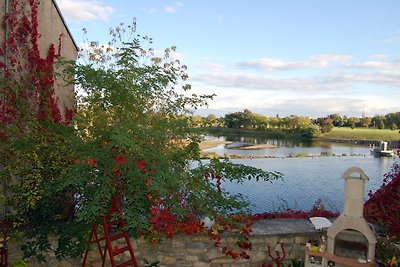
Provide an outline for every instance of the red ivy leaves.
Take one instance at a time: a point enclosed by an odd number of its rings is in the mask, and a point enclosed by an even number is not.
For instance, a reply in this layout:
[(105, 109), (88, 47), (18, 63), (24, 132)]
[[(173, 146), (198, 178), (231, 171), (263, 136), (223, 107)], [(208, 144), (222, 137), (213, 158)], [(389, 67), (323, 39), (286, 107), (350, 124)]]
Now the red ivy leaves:
[[(0, 122), (6, 124), (15, 124), (20, 130), (24, 129), (24, 118), (30, 120), (35, 119), (39, 121), (47, 120), (66, 125), (71, 121), (73, 114), (73, 110), (66, 110), (65, 122), (63, 120), (58, 105), (58, 100), (55, 95), (54, 88), (54, 63), (61, 51), (61, 35), (59, 38), (58, 50), (56, 54), (54, 44), (51, 44), (45, 58), (41, 57), (38, 44), (40, 36), (38, 29), (38, 9), (40, 2), (39, 0), (9, 0), (9, 10), (5, 15), (2, 23), (3, 27), (7, 26), (7, 36), (0, 49), (0, 56), (7, 57), (7, 62), (1, 63), (0, 67), (6, 83), (3, 88), (1, 95), (2, 99), (0, 106)], [(0, 130), (0, 138), (6, 139), (7, 135), (4, 131)]]
[(396, 235), (399, 239), (400, 237), (400, 166), (398, 162), (395, 162), (392, 167), (391, 171), (384, 176), (383, 184), (381, 186), (375, 193), (369, 192), (369, 198), (364, 206), (364, 217), (370, 222), (379, 224), (385, 227), (391, 235)]
[(163, 234), (168, 238), (173, 238), (176, 233), (194, 234), (202, 231), (202, 225), (199, 219), (193, 214), (189, 212), (185, 214), (184, 218), (178, 220), (177, 216), (172, 213), (171, 209), (166, 206), (162, 200), (159, 200), (151, 209), (151, 216), (150, 221), (154, 230), (158, 233)]
[(204, 179), (208, 180), (209, 179), (213, 180), (214, 179), (216, 180), (216, 184), (217, 190), (220, 194), (221, 192), (221, 179), (222, 177), (214, 171), (209, 172), (211, 173), (207, 173), (203, 174)]

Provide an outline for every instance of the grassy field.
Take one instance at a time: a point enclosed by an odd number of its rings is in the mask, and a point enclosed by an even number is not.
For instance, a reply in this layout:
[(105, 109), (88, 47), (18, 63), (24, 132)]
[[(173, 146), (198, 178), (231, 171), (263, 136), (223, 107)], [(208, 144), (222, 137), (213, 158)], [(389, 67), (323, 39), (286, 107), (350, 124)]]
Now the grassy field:
[(344, 140), (379, 140), (388, 141), (399, 140), (400, 138), (399, 130), (395, 130), (383, 129), (383, 130), (368, 128), (356, 128), (352, 129), (348, 127), (336, 127), (329, 133), (324, 134), (320, 137), (323, 139)]

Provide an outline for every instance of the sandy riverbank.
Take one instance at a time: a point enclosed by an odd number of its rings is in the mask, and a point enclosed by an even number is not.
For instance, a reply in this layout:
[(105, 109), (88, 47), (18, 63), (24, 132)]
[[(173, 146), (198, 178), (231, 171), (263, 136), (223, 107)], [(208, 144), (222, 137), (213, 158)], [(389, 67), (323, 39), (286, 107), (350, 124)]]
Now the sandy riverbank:
[(251, 150), (268, 149), (272, 149), (278, 147), (276, 146), (265, 144), (252, 145), (244, 144), (243, 146), (239, 146), (231, 148), (229, 149), (234, 149), (247, 150)]
[(230, 144), (233, 144), (233, 142), (229, 141), (209, 140), (204, 140), (200, 142), (200, 148), (202, 151), (206, 149), (217, 147), (217, 146), (222, 144), (224, 145), (228, 145), (227, 148), (229, 149), (236, 150), (240, 149), (241, 150), (250, 150), (269, 149), (275, 148), (277, 147), (272, 145), (266, 144), (258, 144), (256, 145), (244, 143), (239, 143), (229, 147)]

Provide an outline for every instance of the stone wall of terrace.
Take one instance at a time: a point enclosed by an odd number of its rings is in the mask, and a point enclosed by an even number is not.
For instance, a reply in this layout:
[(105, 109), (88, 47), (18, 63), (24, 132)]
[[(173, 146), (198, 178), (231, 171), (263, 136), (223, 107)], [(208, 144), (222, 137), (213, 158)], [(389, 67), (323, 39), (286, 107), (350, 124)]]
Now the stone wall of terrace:
[[(166, 239), (160, 244), (152, 244), (144, 240), (131, 240), (139, 266), (145, 266), (144, 258), (150, 263), (158, 261), (160, 267), (251, 267), (261, 267), (263, 263), (270, 263), (274, 265), (267, 252), (268, 245), (270, 246), (272, 255), (276, 256), (275, 248), (279, 243), (283, 242), (286, 252), (285, 266), (289, 266), (292, 260), (300, 260), (304, 262), (305, 243), (310, 240), (318, 240), (323, 232), (316, 230), (311, 222), (306, 219), (274, 219), (270, 220), (262, 220), (257, 222), (253, 225), (250, 240), (252, 244), (252, 249), (247, 251), (251, 258), (247, 260), (240, 258), (234, 259), (221, 253), (221, 247), (226, 245), (230, 248), (239, 251), (241, 250), (235, 245), (237, 239), (234, 233), (222, 233), (221, 246), (217, 248), (214, 247), (214, 241), (210, 239), (209, 234), (183, 235), (178, 235), (171, 239)], [(47, 264), (42, 264), (32, 261), (27, 265), (30, 267), (38, 266), (65, 267), (73, 267), (82, 265), (82, 259), (66, 259), (59, 261), (53, 257), (49, 256)], [(93, 250), (89, 253), (87, 265), (95, 267), (101, 266), (101, 260), (100, 255), (97, 250), (97, 246), (93, 244)], [(10, 263), (19, 258), (21, 254), (16, 244), (10, 244), (9, 259)], [(127, 251), (126, 254), (121, 254), (126, 260), (129, 255)], [(119, 248), (125, 245), (119, 244)]]

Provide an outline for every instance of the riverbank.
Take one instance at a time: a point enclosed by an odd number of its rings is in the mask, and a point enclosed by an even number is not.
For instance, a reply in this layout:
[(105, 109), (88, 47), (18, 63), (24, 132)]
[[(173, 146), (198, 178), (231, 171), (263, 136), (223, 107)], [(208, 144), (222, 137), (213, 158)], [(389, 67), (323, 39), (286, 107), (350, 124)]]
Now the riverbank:
[(203, 159), (210, 159), (217, 158), (221, 159), (225, 158), (234, 159), (266, 159), (283, 158), (281, 159), (290, 158), (311, 158), (332, 157), (364, 157), (369, 156), (371, 155), (361, 154), (341, 154), (325, 153), (321, 152), (319, 155), (312, 154), (296, 153), (297, 154), (292, 153), (288, 155), (274, 155), (276, 156), (266, 155), (264, 156), (252, 155), (228, 154), (226, 154), (223, 156), (216, 154), (218, 153), (212, 152), (206, 152), (202, 151), (200, 157)]
[(322, 134), (320, 137), (312, 139), (296, 134), (277, 132), (271, 132), (263, 130), (251, 130), (235, 129), (223, 128), (207, 128), (206, 131), (212, 135), (217, 136), (235, 135), (244, 136), (252, 136), (267, 137), (281, 139), (311, 140), (324, 141), (338, 143), (345, 143), (363, 146), (379, 146), (380, 141), (388, 141), (388, 147), (392, 149), (397, 149), (399, 145), (400, 135), (398, 130), (381, 129), (363, 128), (356, 128), (352, 129), (348, 127), (334, 127), (331, 132)]

